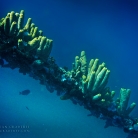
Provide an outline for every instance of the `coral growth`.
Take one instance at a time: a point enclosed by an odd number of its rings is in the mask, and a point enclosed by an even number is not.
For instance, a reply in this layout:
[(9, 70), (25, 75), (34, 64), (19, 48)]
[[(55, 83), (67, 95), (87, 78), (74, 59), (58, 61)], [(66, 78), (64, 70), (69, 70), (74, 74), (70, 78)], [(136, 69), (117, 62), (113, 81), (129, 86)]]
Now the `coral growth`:
[[(60, 99), (63, 100), (71, 99), (74, 104), (78, 104), (91, 111), (95, 116), (99, 116), (101, 118), (106, 118), (113, 125), (118, 126), (122, 125), (126, 131), (134, 131), (138, 132), (138, 123), (137, 119), (132, 119), (129, 115), (132, 111), (136, 105), (136, 103), (132, 103), (127, 109), (130, 95), (130, 89), (121, 88), (120, 92), (120, 96), (118, 99), (114, 100), (115, 91), (110, 91), (110, 88), (106, 86), (110, 75), (110, 70), (106, 66), (104, 62), (100, 64), (98, 59), (91, 59), (88, 65), (85, 51), (82, 51), (80, 55), (75, 57), (75, 60), (71, 71), (69, 71), (64, 68), (60, 67), (55, 63), (55, 59), (52, 57), (50, 57), (50, 52), (51, 53), (53, 40), (47, 38), (43, 36), (43, 32), (36, 27), (31, 18), (28, 18), (27, 22), (24, 26), (24, 10), (20, 10), (22, 11), (19, 13), (12, 12), (8, 13), (6, 17), (0, 20), (0, 64), (2, 67), (19, 68), (19, 72), (25, 74), (23, 75), (29, 74), (29, 76), (35, 78), (33, 79), (40, 80), (41, 85), (45, 85), (49, 92), (53, 92), (56, 90), (58, 95), (60, 95)], [(4, 59), (8, 62), (5, 64)]]
[(88, 98), (93, 102), (94, 102), (99, 105), (104, 106), (108, 106), (112, 101), (113, 96), (114, 98), (115, 92), (113, 91), (110, 92), (109, 88), (106, 88), (106, 84), (107, 84), (110, 73), (110, 69), (109, 71), (105, 66), (105, 63), (99, 64), (99, 59), (91, 59), (89, 63), (89, 65), (87, 65), (87, 60), (86, 56), (85, 51), (82, 51), (80, 57), (78, 56), (75, 57), (75, 61), (73, 64), (73, 68), (71, 72), (72, 73), (72, 77), (76, 79), (79, 82), (83, 95), (84, 98)]
[(121, 88), (120, 91), (120, 96), (116, 101), (117, 107), (117, 111), (119, 115), (124, 116), (128, 116), (135, 107), (136, 105), (137, 104), (133, 102), (129, 107), (130, 108), (127, 108), (130, 96), (131, 91), (132, 90), (128, 89)]
[[(16, 46), (17, 46), (19, 50), (23, 51), (27, 54), (31, 55), (33, 54), (38, 57), (43, 61), (46, 62), (50, 54), (52, 48), (52, 44), (53, 40), (46, 38), (43, 34), (42, 30), (39, 30), (38, 27), (37, 28), (33, 22), (32, 24), (32, 18), (28, 18), (27, 22), (24, 26), (24, 10), (21, 10), (20, 13), (16, 13), (13, 11), (9, 12), (6, 17), (1, 19), (0, 22), (0, 28), (8, 39), (8, 45), (12, 43), (12, 44), (16, 41), (15, 47)], [(11, 47), (7, 47), (7, 43), (4, 43), (0, 45), (0, 49), (1, 51)]]

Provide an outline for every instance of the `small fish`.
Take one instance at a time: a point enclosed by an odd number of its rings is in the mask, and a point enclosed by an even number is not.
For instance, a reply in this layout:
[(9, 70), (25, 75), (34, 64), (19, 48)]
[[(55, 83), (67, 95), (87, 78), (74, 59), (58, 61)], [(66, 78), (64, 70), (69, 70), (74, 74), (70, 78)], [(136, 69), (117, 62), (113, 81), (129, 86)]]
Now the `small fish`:
[(21, 92), (18, 93), (21, 95), (28, 95), (30, 92), (31, 91), (27, 89)]
[(26, 109), (29, 110), (29, 109), (26, 105)]

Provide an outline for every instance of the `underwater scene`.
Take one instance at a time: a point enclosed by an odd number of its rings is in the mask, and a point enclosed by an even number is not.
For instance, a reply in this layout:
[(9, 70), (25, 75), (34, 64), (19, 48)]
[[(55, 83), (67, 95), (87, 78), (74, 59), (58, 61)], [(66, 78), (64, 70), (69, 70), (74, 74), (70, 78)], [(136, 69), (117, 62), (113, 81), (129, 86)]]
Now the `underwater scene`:
[(51, 0), (27, 1), (7, 0), (1, 2), (0, 23), (0, 112), (0, 138), (104, 138), (138, 138), (138, 48), (138, 0)]

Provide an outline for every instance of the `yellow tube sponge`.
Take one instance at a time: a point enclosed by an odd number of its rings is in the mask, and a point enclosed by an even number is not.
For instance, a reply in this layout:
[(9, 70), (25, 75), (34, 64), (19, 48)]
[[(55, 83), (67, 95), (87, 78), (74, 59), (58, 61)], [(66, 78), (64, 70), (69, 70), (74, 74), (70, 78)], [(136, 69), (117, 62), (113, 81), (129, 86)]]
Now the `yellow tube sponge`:
[(95, 75), (97, 76), (105, 66), (105, 63), (101, 63), (103, 64), (99, 65)]
[[(72, 73), (72, 77), (79, 81), (81, 80), (82, 88), (82, 93), (85, 94), (84, 97), (87, 96), (85, 97), (92, 95), (92, 96), (98, 94), (99, 92), (101, 93), (104, 89), (108, 81), (109, 76), (110, 74), (110, 70), (109, 70), (105, 67), (105, 63), (103, 63), (99, 65), (99, 59), (91, 59), (88, 65), (87, 66), (87, 61), (85, 51), (82, 51), (80, 57), (78, 56), (75, 57), (75, 62), (73, 64), (73, 68), (71, 72)], [(83, 79), (82, 75), (85, 75), (86, 76), (86, 80)], [(87, 88), (86, 86), (87, 84)]]
[(15, 13), (15, 22), (17, 22), (17, 27), (18, 25), (18, 21), (20, 14), (19, 13)]
[(80, 66), (79, 56), (76, 56), (75, 59), (74, 69), (77, 70)]
[(21, 50), (25, 49), (24, 48), (23, 40), (22, 39), (18, 39), (18, 48)]
[(19, 14), (18, 23), (18, 27), (19, 31), (21, 29), (23, 29), (24, 17), (24, 15), (23, 14)]
[(115, 95), (115, 91), (111, 91), (111, 97), (112, 99)]
[(41, 40), (39, 47), (37, 49), (37, 56), (41, 58), (43, 61), (47, 61), (48, 56), (49, 58), (50, 52), (51, 54), (53, 40), (49, 39), (46, 39), (46, 37), (42, 37)]
[(131, 111), (133, 110), (136, 105), (135, 103), (132, 103), (128, 109), (127, 108), (130, 96), (131, 91), (132, 90), (128, 89), (121, 88), (120, 91), (120, 97), (118, 101), (119, 103), (117, 109), (118, 114), (124, 116), (128, 116)]
[(82, 77), (82, 93), (85, 94), (87, 93), (87, 84), (88, 80), (87, 82), (86, 77), (84, 74)]
[(32, 39), (34, 40), (29, 41), (27, 46), (26, 49), (28, 51), (35, 49), (39, 46), (39, 39), (37, 38)]
[(87, 73), (87, 63), (85, 51), (82, 51), (81, 54), (80, 59), (81, 67), (81, 71), (83, 75), (86, 75)]
[(101, 98), (101, 94), (97, 94), (97, 95), (92, 96), (92, 100), (95, 101), (100, 99)]
[(95, 71), (96, 73), (97, 67), (98, 69), (99, 59), (95, 59), (93, 64), (91, 68), (91, 71)]
[(43, 35), (43, 31), (41, 30), (39, 30), (38, 34), (39, 32), (39, 36), (42, 36)]
[(9, 34), (10, 26), (10, 19), (7, 15), (4, 20), (4, 31), (7, 36)]
[(32, 22), (32, 18), (28, 18), (27, 22), (24, 28), (25, 30), (29, 31), (30, 29), (30, 28)]
[(24, 35), (24, 30), (22, 29), (20, 30), (19, 31), (17, 35), (17, 39), (22, 39)]
[(100, 90), (104, 88), (108, 82), (108, 81), (110, 74), (110, 70), (106, 70), (106, 72), (100, 84), (99, 89)]
[(14, 20), (14, 22), (12, 22), (12, 25), (11, 23), (9, 34), (10, 36), (15, 34), (15, 32), (17, 28), (17, 24)]
[(107, 68), (104, 67), (101, 71), (101, 73), (100, 71), (96, 78), (92, 91), (94, 92), (97, 91), (105, 75)]
[(30, 32), (28, 32), (32, 35), (34, 31), (35, 25), (33, 22), (30, 27)]
[(137, 104), (133, 102), (126, 111), (126, 113), (124, 114), (129, 115), (135, 107), (136, 105)]
[(39, 37), (40, 39), (40, 44), (38, 48), (37, 49), (37, 56), (41, 57), (42, 52), (45, 44), (46, 44), (46, 37)]
[(94, 84), (95, 78), (95, 71), (91, 71), (91, 73), (89, 73), (89, 80), (88, 78), (89, 82), (88, 80), (88, 86), (87, 87), (88, 91), (91, 91)]
[(10, 24), (11, 26), (12, 22), (14, 22), (16, 17), (15, 14), (15, 12), (13, 11), (11, 11), (10, 16)]
[(121, 112), (124, 112), (126, 110), (130, 96), (131, 91), (132, 90), (128, 89), (121, 88), (120, 91), (120, 102)]
[(91, 59), (89, 63), (88, 70), (88, 75), (91, 71), (91, 69), (93, 65), (95, 60), (93, 59)]
[[(50, 54), (52, 47), (52, 40), (48, 39), (44, 36), (41, 35), (43, 35), (43, 31), (42, 30), (38, 30), (38, 26), (37, 28), (33, 22), (32, 24), (32, 18), (28, 18), (26, 23), (24, 26), (24, 10), (21, 10), (20, 13), (16, 13), (13, 11), (9, 12), (6, 17), (1, 19), (0, 22), (0, 27), (3, 31), (3, 32), (7, 39), (8, 39), (9, 35), (11, 37), (10, 41), (13, 42), (12, 38), (13, 39), (17, 40), (17, 48), (19, 48), (19, 50), (25, 50), (21, 52), (24, 52), (28, 54), (31, 54), (31, 56), (36, 56), (35, 54), (40, 57), (42, 61), (43, 59), (45, 62)], [(6, 46), (6, 44), (1, 46), (1, 49), (4, 49), (4, 46)], [(33, 49), (33, 53), (32, 51)], [(10, 47), (10, 44), (9, 45)]]
[(16, 20), (17, 22), (16, 16), (14, 11), (13, 11), (7, 15), (5, 19), (4, 26), (4, 30), (6, 34), (7, 35), (11, 36), (15, 34), (17, 32), (15, 32), (17, 28), (17, 24)]
[(35, 27), (33, 31), (32, 38), (38, 37), (38, 27)]

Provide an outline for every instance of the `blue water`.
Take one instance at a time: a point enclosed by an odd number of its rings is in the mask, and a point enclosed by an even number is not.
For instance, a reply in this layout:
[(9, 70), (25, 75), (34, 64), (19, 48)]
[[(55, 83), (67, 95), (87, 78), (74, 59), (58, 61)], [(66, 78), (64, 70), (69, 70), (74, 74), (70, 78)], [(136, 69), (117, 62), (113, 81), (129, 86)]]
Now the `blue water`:
[[(58, 65), (61, 66), (66, 66), (70, 69), (75, 56), (80, 54), (81, 50), (85, 50), (89, 61), (92, 58), (99, 58), (101, 62), (105, 62), (107, 67), (111, 70), (111, 73), (108, 85), (111, 89), (116, 91), (116, 97), (118, 97), (120, 88), (130, 88), (132, 92), (131, 95), (130, 102), (138, 102), (138, 47), (138, 2), (135, 0), (109, 0), (111, 1), (103, 0), (93, 1), (89, 2), (88, 0), (51, 0), (27, 1), (7, 0), (1, 2), (1, 8), (0, 17), (5, 17), (7, 13), (13, 10), (16, 12), (20, 12), (24, 8), (26, 20), (30, 17), (32, 18), (34, 23), (42, 30), (47, 37), (54, 40), (53, 47), (51, 55), (55, 58)], [(0, 67), (0, 93), (1, 101), (0, 108), (1, 112), (0, 117), (1, 125), (29, 125), (30, 132), (22, 133), (0, 133), (0, 138), (59, 138), (102, 138), (103, 136), (106, 138), (125, 138), (129, 135), (123, 132), (123, 130), (115, 127), (104, 128), (105, 121), (92, 116), (88, 117), (89, 112), (82, 107), (73, 105), (70, 100), (64, 101), (60, 101), (59, 97), (57, 97), (55, 93), (50, 94), (46, 89), (45, 86), (40, 85), (38, 81), (18, 73), (18, 70), (4, 69)], [(17, 93), (25, 89), (30, 89), (32, 93), (27, 96), (22, 96)], [(138, 117), (138, 108), (137, 106), (131, 114), (134, 117)], [(26, 110), (26, 105), (30, 109)]]

